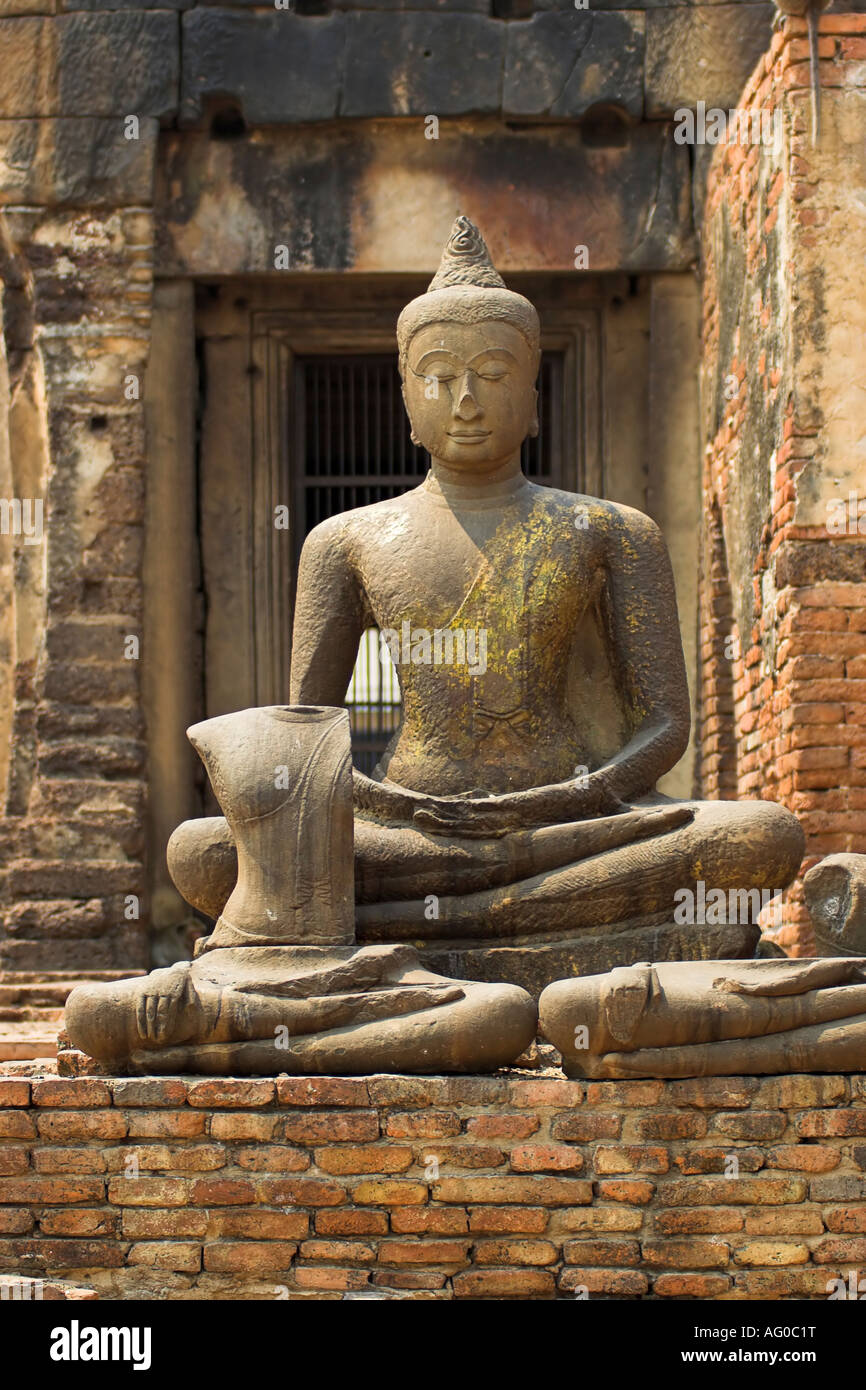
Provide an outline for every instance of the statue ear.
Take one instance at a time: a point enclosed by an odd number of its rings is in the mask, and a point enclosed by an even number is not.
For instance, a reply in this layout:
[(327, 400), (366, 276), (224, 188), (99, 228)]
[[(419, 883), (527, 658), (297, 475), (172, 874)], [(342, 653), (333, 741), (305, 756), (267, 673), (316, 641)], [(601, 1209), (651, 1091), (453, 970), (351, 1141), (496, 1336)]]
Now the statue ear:
[(537, 388), (534, 388), (533, 395), (533, 417), (529, 429), (529, 435), (534, 438), (538, 436), (539, 432), (538, 411), (538, 393)]

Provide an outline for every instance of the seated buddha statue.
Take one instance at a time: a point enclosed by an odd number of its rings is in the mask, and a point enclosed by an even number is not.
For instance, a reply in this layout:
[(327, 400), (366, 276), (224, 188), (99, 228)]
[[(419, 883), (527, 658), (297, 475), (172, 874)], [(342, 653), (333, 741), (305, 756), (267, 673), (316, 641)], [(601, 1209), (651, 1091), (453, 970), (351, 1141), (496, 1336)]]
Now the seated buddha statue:
[[(134, 980), (81, 985), (70, 995), (65, 1019), (72, 1042), (95, 1057), (137, 1070), (234, 1073), (488, 1070), (515, 1060), (536, 1032), (535, 994), (558, 977), (590, 975), (641, 960), (751, 957), (758, 935), (753, 904), (787, 886), (803, 857), (803, 836), (794, 815), (772, 802), (674, 802), (655, 788), (687, 748), (691, 718), (671, 566), (659, 529), (646, 515), (623, 505), (532, 483), (521, 470), (521, 443), (536, 432), (540, 329), (534, 306), (505, 287), (475, 226), (458, 217), (430, 290), (406, 306), (397, 323), (399, 366), (413, 440), (430, 452), (431, 468), (421, 485), (399, 497), (337, 515), (314, 528), (305, 541), (298, 572), (289, 705), (222, 715), (190, 729), (225, 815), (184, 822), (168, 843), (169, 868), (184, 898), (218, 920), (212, 935), (197, 942), (196, 958)], [(352, 767), (345, 698), (363, 633), (377, 626), (394, 660), (403, 698), (401, 724), (371, 777)], [(677, 925), (675, 906), (685, 891), (707, 900), (721, 889), (748, 903), (746, 921)]]
[[(402, 694), (402, 722), (371, 778), (354, 769), (354, 866), (357, 940), (368, 943), (415, 943), (427, 963), (473, 978), (515, 980), (535, 992), (560, 976), (590, 973), (638, 960), (751, 956), (760, 933), (753, 919), (678, 925), (673, 912), (681, 890), (760, 890), (766, 897), (783, 889), (797, 872), (805, 844), (796, 817), (773, 801), (673, 801), (655, 788), (688, 747), (690, 710), (671, 564), (659, 529), (648, 516), (630, 507), (533, 483), (521, 470), (521, 444), (538, 430), (536, 381), (540, 357), (540, 321), (530, 301), (506, 289), (475, 226), (459, 216), (429, 290), (404, 308), (397, 324), (400, 375), (414, 442), (429, 451), (432, 466), (421, 485), (401, 496), (336, 515), (315, 527), (306, 538), (299, 567), (291, 665), (291, 701), (299, 705), (342, 705), (364, 630), (379, 627), (394, 660)], [(216, 916), (233, 886), (236, 868), (231, 835), (224, 821), (187, 821), (174, 835), (168, 858), (178, 888), (191, 903)]]

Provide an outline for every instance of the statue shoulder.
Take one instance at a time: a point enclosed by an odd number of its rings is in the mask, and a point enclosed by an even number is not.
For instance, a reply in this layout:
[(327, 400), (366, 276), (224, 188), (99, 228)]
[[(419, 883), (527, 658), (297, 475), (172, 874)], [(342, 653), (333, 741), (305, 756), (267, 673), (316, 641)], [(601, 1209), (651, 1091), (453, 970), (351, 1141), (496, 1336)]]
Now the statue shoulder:
[(603, 498), (544, 487), (539, 487), (538, 495), (546, 510), (560, 514), (570, 525), (578, 536), (583, 532), (597, 539), (605, 540), (616, 549), (625, 544), (641, 548), (656, 548), (664, 543), (660, 529), (649, 515), (630, 506)]

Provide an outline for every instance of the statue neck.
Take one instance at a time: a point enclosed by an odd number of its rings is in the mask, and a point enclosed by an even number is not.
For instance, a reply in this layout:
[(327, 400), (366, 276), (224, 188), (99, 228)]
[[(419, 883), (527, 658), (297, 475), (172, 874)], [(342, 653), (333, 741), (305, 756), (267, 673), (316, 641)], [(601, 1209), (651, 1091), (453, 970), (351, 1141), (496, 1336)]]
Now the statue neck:
[(424, 484), (426, 490), (456, 504), (482, 499), (491, 501), (504, 500), (518, 492), (528, 482), (522, 471), (519, 453), (503, 464), (488, 472), (453, 468), (435, 458), (431, 458), (431, 467)]

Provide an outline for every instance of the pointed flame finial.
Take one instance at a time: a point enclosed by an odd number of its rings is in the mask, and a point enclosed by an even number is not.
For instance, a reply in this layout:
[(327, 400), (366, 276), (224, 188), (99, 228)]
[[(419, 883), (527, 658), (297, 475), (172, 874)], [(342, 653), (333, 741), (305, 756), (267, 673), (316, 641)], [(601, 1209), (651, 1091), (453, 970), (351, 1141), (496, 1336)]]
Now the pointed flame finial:
[(493, 265), (488, 249), (478, 228), (464, 215), (458, 215), (454, 223), (438, 269), (428, 288), (428, 292), (462, 285), (489, 288), (505, 288), (505, 283)]

